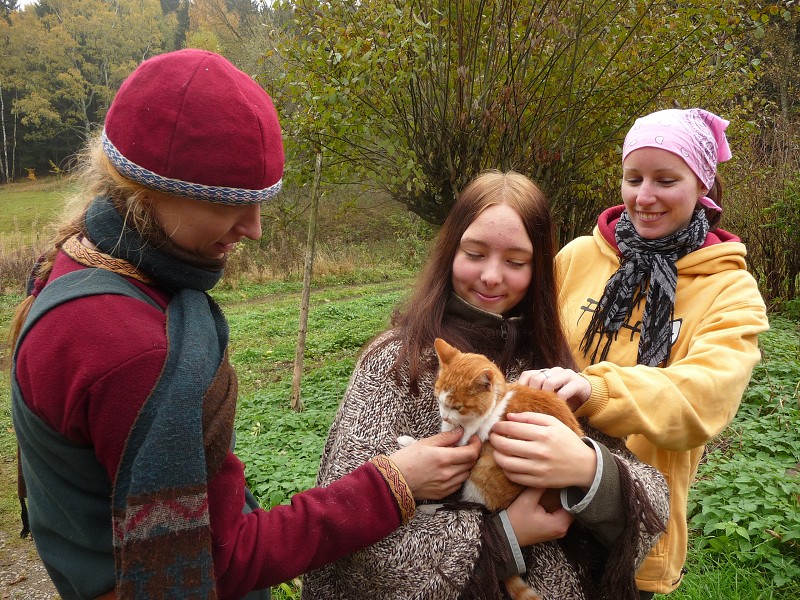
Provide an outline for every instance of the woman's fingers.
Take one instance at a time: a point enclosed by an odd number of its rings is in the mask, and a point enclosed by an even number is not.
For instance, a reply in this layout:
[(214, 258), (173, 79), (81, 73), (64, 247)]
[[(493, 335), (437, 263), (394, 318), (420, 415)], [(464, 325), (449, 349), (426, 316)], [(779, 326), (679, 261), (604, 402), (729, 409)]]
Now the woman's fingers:
[(520, 376), (518, 383), (536, 389), (554, 392), (567, 403), (573, 411), (587, 401), (591, 394), (591, 385), (588, 379), (571, 369), (565, 369), (561, 367), (551, 367), (543, 369), (524, 371)]
[(474, 435), (466, 446), (453, 446), (460, 438), (463, 432), (459, 429), (452, 432), (444, 432), (416, 442), (393, 453), (390, 457), (403, 474), (416, 499), (440, 499), (456, 491), (467, 478), (479, 455), (481, 443)]
[(593, 447), (589, 446), (570, 429), (553, 416), (536, 413), (507, 414), (509, 420), (499, 422), (493, 427), (489, 439), (494, 448), (494, 459), (509, 479), (519, 484), (534, 487), (562, 487), (573, 486), (588, 487), (593, 481), (597, 466), (597, 457)]

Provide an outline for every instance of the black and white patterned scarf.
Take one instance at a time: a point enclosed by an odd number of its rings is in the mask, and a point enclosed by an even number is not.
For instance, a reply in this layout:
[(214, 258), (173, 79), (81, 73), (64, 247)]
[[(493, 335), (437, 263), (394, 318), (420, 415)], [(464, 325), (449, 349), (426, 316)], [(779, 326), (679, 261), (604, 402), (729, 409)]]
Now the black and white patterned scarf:
[(677, 260), (700, 247), (705, 241), (709, 226), (702, 209), (697, 209), (687, 227), (663, 238), (651, 240), (639, 236), (630, 220), (627, 211), (623, 211), (615, 229), (615, 234), (621, 257), (620, 267), (609, 279), (602, 297), (581, 342), (580, 348), (586, 357), (591, 351), (591, 363), (606, 360), (610, 346), (623, 323), (629, 319), (635, 307), (645, 298), (645, 307), (643, 313), (637, 363), (649, 366), (666, 365), (671, 349), (671, 323), (673, 316), (677, 278)]

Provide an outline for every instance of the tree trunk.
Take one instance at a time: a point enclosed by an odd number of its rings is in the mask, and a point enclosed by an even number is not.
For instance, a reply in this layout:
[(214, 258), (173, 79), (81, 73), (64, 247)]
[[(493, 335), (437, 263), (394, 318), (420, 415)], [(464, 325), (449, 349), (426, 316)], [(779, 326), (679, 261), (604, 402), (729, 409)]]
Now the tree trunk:
[(9, 172), (10, 180), (14, 180), (14, 175), (16, 171), (16, 161), (17, 153), (16, 155), (17, 143), (17, 124), (18, 120), (17, 113), (13, 111), (13, 122), (14, 120), (13, 129), (12, 143), (11, 158), (11, 163)]
[(2, 85), (0, 82), (0, 129), (2, 132), (2, 146), (3, 152), (0, 156), (0, 175), (2, 175), (2, 181), (5, 183), (9, 182), (11, 178), (11, 173), (9, 172), (8, 149), (6, 133), (5, 117)]
[(291, 399), (291, 408), (296, 411), (302, 411), (304, 407), (301, 396), (301, 383), (307, 328), (312, 271), (313, 267), (317, 217), (321, 174), (322, 154), (319, 150), (316, 155), (316, 161), (311, 201), (311, 209), (307, 237), (307, 245), (305, 258), (303, 288), (301, 304), (298, 339), (294, 364)]

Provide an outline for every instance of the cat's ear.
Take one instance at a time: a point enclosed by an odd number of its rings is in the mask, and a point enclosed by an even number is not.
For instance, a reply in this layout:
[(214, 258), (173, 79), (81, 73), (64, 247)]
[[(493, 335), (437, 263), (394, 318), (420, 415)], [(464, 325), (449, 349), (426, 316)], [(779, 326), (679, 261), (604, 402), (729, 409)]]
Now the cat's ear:
[(489, 390), (492, 386), (494, 382), (495, 377), (495, 373), (490, 369), (484, 369), (477, 375), (473, 381), (473, 385), (476, 389), (483, 390)]
[(440, 338), (436, 338), (434, 342), (434, 347), (438, 356), (440, 363), (445, 364), (449, 362), (452, 358), (456, 356), (459, 351), (444, 340)]

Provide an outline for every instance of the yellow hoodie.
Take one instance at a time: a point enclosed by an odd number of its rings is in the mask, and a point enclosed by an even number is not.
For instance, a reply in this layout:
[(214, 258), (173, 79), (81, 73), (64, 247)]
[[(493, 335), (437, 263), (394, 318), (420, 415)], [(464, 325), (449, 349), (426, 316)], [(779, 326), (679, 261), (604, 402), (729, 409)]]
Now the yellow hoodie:
[(768, 329), (766, 309), (753, 277), (746, 270), (744, 245), (734, 236), (718, 229), (710, 233), (704, 246), (679, 259), (671, 354), (666, 368), (636, 365), (643, 301), (623, 326), (611, 346), (606, 361), (591, 365), (578, 347), (607, 281), (620, 265), (613, 231), (623, 207), (605, 210), (591, 236), (579, 237), (561, 249), (556, 260), (561, 289), (560, 304), (565, 328), (578, 365), (591, 384), (591, 397), (575, 414), (589, 417), (591, 425), (610, 435), (627, 438), (627, 445), (641, 460), (658, 468), (665, 475), (670, 491), (670, 517), (666, 534), (659, 540), (637, 574), (637, 585), (644, 591), (667, 594), (679, 586), (687, 550), (687, 491), (694, 477), (706, 443), (724, 429), (734, 417), (754, 366), (759, 361), (758, 334)]

